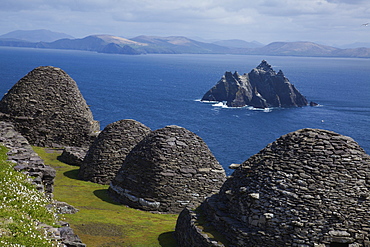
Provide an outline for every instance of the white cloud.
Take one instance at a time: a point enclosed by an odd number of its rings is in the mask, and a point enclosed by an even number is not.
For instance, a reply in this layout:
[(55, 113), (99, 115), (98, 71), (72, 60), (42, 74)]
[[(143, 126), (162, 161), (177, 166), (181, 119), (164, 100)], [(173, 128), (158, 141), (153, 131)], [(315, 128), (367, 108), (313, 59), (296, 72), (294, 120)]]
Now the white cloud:
[(356, 5), (368, 3), (368, 0), (327, 0), (328, 2), (337, 3), (341, 3), (353, 5)]
[[(177, 35), (198, 36), (206, 38), (237, 38), (267, 42), (278, 40), (309, 40), (330, 42), (338, 37), (349, 39), (369, 38), (369, 32), (365, 33), (363, 28), (358, 28), (363, 23), (370, 22), (370, 1), (365, 0), (207, 0), (49, 0), (1, 0), (0, 17), (0, 34), (17, 29), (33, 29), (44, 28), (68, 33), (77, 36), (84, 36), (94, 33), (105, 33), (126, 36), (134, 36), (142, 34), (153, 35)], [(351, 37), (344, 35), (350, 29)]]
[(329, 3), (324, 0), (302, 0), (298, 1), (290, 0), (277, 0), (269, 1), (265, 0), (261, 5), (261, 13), (272, 15), (281, 16), (291, 16), (310, 15), (329, 14), (333, 12), (336, 6), (335, 4)]

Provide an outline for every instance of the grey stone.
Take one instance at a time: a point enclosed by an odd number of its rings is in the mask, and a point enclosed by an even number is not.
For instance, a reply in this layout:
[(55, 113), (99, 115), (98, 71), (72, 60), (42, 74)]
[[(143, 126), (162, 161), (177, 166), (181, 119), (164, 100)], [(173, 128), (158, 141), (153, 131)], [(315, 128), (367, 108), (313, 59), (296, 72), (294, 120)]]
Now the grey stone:
[(58, 155), (58, 160), (59, 160), (67, 164), (77, 166), (81, 166), (82, 163), (84, 158), (85, 157), (88, 150), (88, 148), (84, 147), (65, 147), (63, 150), (62, 154), (59, 156)]
[(218, 81), (216, 85), (203, 95), (202, 101), (217, 101), (221, 102), (226, 101), (228, 106), (233, 107), (242, 107), (247, 105), (259, 108), (278, 107), (297, 107), (306, 106), (308, 103), (305, 97), (290, 83), (281, 70), (277, 74), (272, 68), (264, 59), (260, 65), (247, 74), (239, 75), (236, 71), (233, 75), (231, 72), (226, 72), (222, 79)]
[(240, 165), (241, 164), (237, 164), (233, 163), (234, 164), (230, 164), (229, 169), (237, 169)]
[(55, 201), (54, 200), (53, 205), (56, 209), (58, 214), (74, 214), (78, 212), (79, 210), (65, 202)]
[(9, 149), (8, 154), (8, 160), (16, 164), (14, 168), (16, 170), (27, 174), (32, 177), (32, 181), (40, 191), (45, 192), (48, 196), (52, 196), (54, 180), (56, 173), (55, 169), (49, 166), (45, 165), (39, 156), (35, 153), (25, 137), (15, 130), (14, 126), (12, 123), (0, 121), (0, 145), (2, 145)]
[(63, 226), (65, 227), (58, 228), (59, 233), (62, 243), (68, 247), (86, 247), (86, 245), (82, 243), (81, 239), (74, 233), (73, 229), (67, 226)]
[[(0, 145), (5, 146), (8, 150), (8, 160), (15, 164), (14, 169), (19, 172), (25, 173), (27, 175), (31, 176), (27, 181), (34, 184), (39, 191), (45, 193), (45, 196), (52, 201), (54, 180), (56, 173), (55, 169), (44, 164), (40, 157), (35, 153), (24, 136), (15, 130), (12, 123), (0, 121)], [(74, 234), (72, 229), (68, 227), (68, 223), (63, 223), (63, 228), (55, 228), (39, 222), (38, 228), (45, 230), (49, 239), (53, 239), (59, 242), (61, 246), (66, 246), (85, 247), (86, 245), (82, 243), (78, 236)], [(77, 212), (77, 209), (67, 203), (54, 201), (54, 202), (46, 207), (55, 207), (57, 212), (61, 214), (68, 213), (73, 213)]]
[(17, 82), (4, 96), (0, 102), (0, 120), (12, 122), (16, 130), (18, 131), (33, 145), (45, 147), (82, 146), (86, 147), (90, 145), (100, 130), (99, 123), (94, 120), (91, 112), (85, 100), (79, 90), (76, 83), (67, 73), (60, 69), (50, 66), (42, 66), (33, 70)]
[[(200, 205), (204, 198), (218, 192), (219, 188), (226, 179), (225, 172), (202, 139), (195, 134), (185, 129), (178, 126), (169, 126), (154, 131), (149, 134), (131, 150), (117, 174), (110, 184), (109, 191), (110, 195), (119, 201), (131, 207), (138, 208), (144, 210), (167, 213), (179, 213), (186, 205), (190, 207), (194, 208)], [(130, 196), (135, 196), (139, 200), (133, 201), (127, 196), (126, 191), (130, 191)], [(167, 145), (169, 139), (175, 145)]]
[(177, 240), (177, 245), (175, 246), (181, 247), (200, 246), (209, 247), (213, 246), (214, 247), (224, 247), (225, 245), (219, 243), (205, 233), (203, 231), (196, 223), (198, 219), (198, 214), (187, 207), (180, 213), (177, 221), (175, 233), (175, 236)]
[(126, 157), (134, 146), (140, 142), (143, 138), (151, 132), (150, 128), (139, 122), (131, 119), (117, 121), (106, 126), (102, 132), (98, 136), (88, 150), (81, 164), (79, 172), (79, 178), (101, 184), (109, 184), (123, 164)]
[[(329, 131), (317, 129), (302, 129), (282, 136), (240, 165), (226, 181), (221, 188), (219, 193), (207, 198), (201, 206), (198, 215), (228, 241), (228, 246), (318, 246), (322, 247), (339, 246), (354, 246), (363, 247), (368, 246), (370, 239), (370, 201), (369, 197), (370, 187), (367, 174), (370, 169), (370, 156), (351, 138)], [(176, 237), (184, 233), (198, 235), (186, 237), (190, 239), (197, 239), (203, 235), (179, 226), (176, 230)], [(332, 150), (336, 155), (334, 160), (331, 153), (321, 152), (323, 143), (326, 149)], [(194, 243), (186, 244), (190, 246), (213, 246)], [(184, 240), (179, 237), (179, 246), (183, 246)], [(188, 225), (184, 218), (177, 221)], [(258, 200), (252, 195), (259, 195)], [(180, 213), (180, 218), (186, 216)]]

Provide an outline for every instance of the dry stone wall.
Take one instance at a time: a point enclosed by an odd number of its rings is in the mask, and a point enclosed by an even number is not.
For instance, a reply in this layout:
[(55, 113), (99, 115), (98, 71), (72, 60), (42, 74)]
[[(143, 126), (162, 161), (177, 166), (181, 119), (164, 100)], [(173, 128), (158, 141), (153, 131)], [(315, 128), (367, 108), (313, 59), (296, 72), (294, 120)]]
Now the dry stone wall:
[(88, 146), (90, 145), (100, 129), (98, 122), (94, 120), (90, 110), (79, 90), (75, 81), (65, 72), (59, 68), (48, 66), (42, 66), (33, 70), (16, 83), (0, 101), (0, 120), (13, 123), (17, 131), (21, 133), (33, 145), (47, 147), (70, 146)]
[(189, 208), (185, 208), (180, 214), (177, 220), (175, 232), (175, 236), (179, 244), (178, 247), (188, 247), (192, 246), (203, 247), (223, 247), (226, 246), (210, 236), (201, 229), (203, 228), (198, 225), (200, 220), (196, 212)]
[[(40, 192), (43, 192), (50, 200), (53, 196), (53, 190), (54, 180), (56, 173), (55, 169), (44, 164), (43, 160), (35, 153), (25, 137), (15, 130), (13, 124), (1, 121), (0, 122), (0, 145), (4, 146), (9, 150), (7, 154), (9, 161), (15, 163), (14, 169), (18, 171), (26, 174), (32, 178), (32, 182)], [(74, 234), (72, 228), (70, 228), (68, 223), (61, 221), (57, 222), (62, 226), (58, 228), (44, 224), (40, 222), (38, 224), (38, 228), (45, 230), (49, 238), (57, 241), (62, 246), (85, 247), (85, 246), (77, 235)], [(48, 205), (51, 207), (55, 207), (58, 213), (64, 214), (67, 213), (75, 213), (77, 210), (72, 206), (64, 202), (60, 202), (51, 200), (52, 204)]]
[(314, 246), (319, 247), (340, 246), (355, 247), (370, 246), (370, 158), (358, 144), (352, 139), (330, 131), (315, 129), (303, 129), (281, 137), (243, 163), (222, 186), (220, 193), (209, 198), (202, 205), (204, 217), (229, 241), (231, 246)]
[(131, 207), (138, 208), (144, 210), (169, 213), (179, 213), (186, 205), (193, 208), (197, 206), (208, 196), (218, 191), (225, 179), (225, 172), (202, 139), (198, 136), (190, 131), (178, 126), (169, 126), (152, 132), (133, 148), (126, 158), (124, 163), (116, 176), (112, 181), (109, 190), (110, 194), (119, 201)]
[(84, 180), (102, 184), (109, 184), (112, 179), (114, 178), (124, 162), (126, 157), (133, 147), (143, 139), (147, 135), (151, 132), (150, 128), (137, 121), (129, 119), (117, 121), (106, 126), (96, 139), (88, 151), (81, 165), (79, 173), (79, 177)]
[(0, 144), (8, 148), (9, 150), (7, 154), (8, 156), (8, 160), (16, 164), (15, 170), (24, 172), (33, 178), (33, 182), (36, 186), (38, 190), (44, 192), (51, 197), (53, 190), (54, 179), (56, 174), (55, 169), (49, 166), (45, 165), (42, 159), (35, 153), (25, 137), (15, 130), (13, 125), (14, 124), (0, 121)]

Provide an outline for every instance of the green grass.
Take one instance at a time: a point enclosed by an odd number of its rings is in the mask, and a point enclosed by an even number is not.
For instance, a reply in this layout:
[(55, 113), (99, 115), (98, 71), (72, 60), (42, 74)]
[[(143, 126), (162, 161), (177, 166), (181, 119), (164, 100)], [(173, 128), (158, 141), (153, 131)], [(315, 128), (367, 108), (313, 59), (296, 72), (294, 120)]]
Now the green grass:
[(55, 226), (56, 219), (54, 217), (54, 212), (47, 209), (46, 206), (51, 203), (44, 195), (36, 190), (36, 187), (29, 182), (30, 178), (20, 172), (15, 171), (13, 163), (6, 161), (7, 157), (6, 155), (7, 151), (6, 147), (0, 146), (0, 246), (34, 246), (43, 247), (52, 246), (56, 244), (46, 238), (46, 234), (43, 229), (38, 229), (37, 224), (40, 222)]
[(108, 185), (101, 185), (90, 182), (82, 181), (77, 178), (78, 171), (78, 167), (65, 164), (57, 160), (60, 152), (42, 148), (34, 147), (34, 150), (37, 152), (47, 165), (54, 167), (57, 171), (54, 188), (54, 199), (66, 202), (80, 210), (78, 213), (71, 215), (63, 215), (77, 234), (88, 247), (144, 246), (142, 247), (157, 246), (170, 247), (176, 245), (173, 233), (178, 215), (168, 214), (155, 214), (126, 207), (115, 202), (107, 194)]

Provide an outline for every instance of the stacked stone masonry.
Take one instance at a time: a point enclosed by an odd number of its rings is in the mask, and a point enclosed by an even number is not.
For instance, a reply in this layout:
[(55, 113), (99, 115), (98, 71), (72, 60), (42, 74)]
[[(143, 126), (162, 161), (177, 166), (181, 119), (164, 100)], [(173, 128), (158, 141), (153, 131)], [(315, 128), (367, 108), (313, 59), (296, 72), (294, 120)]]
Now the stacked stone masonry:
[(16, 83), (4, 96), (0, 102), (0, 120), (9, 122), (13, 122), (15, 129), (23, 135), (33, 145), (48, 147), (73, 146), (90, 146), (100, 129), (98, 122), (94, 120), (91, 112), (85, 100), (79, 90), (76, 83), (67, 73), (60, 69), (50, 66), (43, 66), (33, 70)]
[(32, 148), (29, 144), (25, 137), (15, 130), (13, 125), (14, 124), (0, 121), (0, 145), (2, 145), (9, 149), (8, 154), (8, 160), (16, 164), (15, 170), (24, 172), (33, 178), (33, 182), (36, 186), (38, 190), (44, 192), (51, 197), (53, 190), (54, 179), (56, 174), (55, 169), (49, 166), (45, 165), (42, 159), (34, 152)]
[[(203, 217), (229, 241), (228, 246), (297, 246), (304, 247), (308, 246), (323, 247), (336, 246), (359, 247), (370, 246), (370, 158), (358, 144), (352, 139), (330, 131), (315, 129), (303, 129), (283, 136), (278, 139), (240, 165), (222, 187), (219, 193), (207, 199), (202, 206)], [(190, 234), (179, 231), (176, 235)], [(179, 246), (185, 246), (180, 239)]]
[(89, 149), (81, 165), (79, 173), (79, 177), (84, 180), (102, 184), (109, 184), (113, 178), (114, 178), (124, 162), (126, 157), (133, 147), (143, 139), (147, 135), (151, 132), (150, 128), (135, 120), (126, 119), (117, 121), (106, 126), (96, 139)]
[[(44, 164), (43, 160), (35, 153), (24, 136), (15, 130), (13, 124), (11, 123), (0, 121), (0, 145), (5, 146), (8, 150), (7, 154), (9, 161), (15, 163), (14, 169), (27, 175), (32, 179), (31, 181), (39, 191), (44, 193), (50, 200), (53, 196), (53, 190), (54, 180), (56, 173), (55, 169)], [(46, 231), (50, 239), (54, 239), (58, 242), (59, 246), (83, 247), (87, 246), (82, 243), (78, 236), (74, 234), (73, 230), (68, 225), (68, 223), (60, 221), (59, 223), (62, 227), (57, 228), (39, 222), (38, 227)], [(65, 214), (66, 213), (73, 213), (78, 211), (71, 206), (65, 203), (51, 200), (52, 204), (48, 205), (51, 207), (56, 207), (57, 212)]]
[(116, 176), (112, 181), (109, 190), (110, 194), (122, 203), (132, 207), (155, 212), (174, 213), (178, 213), (187, 206), (194, 208), (200, 204), (207, 197), (217, 192), (225, 180), (225, 172), (202, 139), (198, 136), (190, 131), (177, 126), (169, 126), (152, 132), (133, 148), (126, 158), (124, 163)]
[(213, 247), (224, 247), (225, 245), (221, 243), (211, 236), (203, 231), (202, 227), (198, 225), (200, 220), (198, 217), (200, 216), (196, 212), (189, 208), (185, 208), (180, 214), (177, 220), (175, 232), (175, 236), (179, 244), (178, 246), (188, 247), (191, 246), (204, 247), (208, 246)]
[[(315, 129), (304, 129), (284, 135), (239, 166), (227, 181), (225, 172), (201, 138), (186, 129), (176, 126), (170, 126), (151, 132), (149, 128), (133, 120), (121, 120), (107, 126), (96, 139), (99, 127), (73, 79), (59, 68), (47, 66), (36, 68), (14, 85), (0, 102), (0, 144), (9, 148), (8, 159), (16, 164), (15, 169), (31, 176), (38, 189), (52, 197), (55, 170), (43, 163), (30, 145), (53, 147), (68, 146), (80, 148), (77, 155), (74, 148), (69, 148), (65, 155), (73, 163), (79, 164), (86, 149), (90, 147), (81, 165), (80, 178), (103, 184), (110, 183), (109, 192), (111, 196), (128, 206), (155, 212), (180, 213), (176, 228), (178, 246), (223, 246), (203, 232), (196, 221), (204, 221), (226, 239), (224, 243), (228, 246), (278, 246), (321, 247), (343, 246), (350, 247), (370, 247), (370, 158), (353, 139), (330, 131)], [(262, 70), (284, 78), (282, 72), (276, 74), (264, 60), (259, 67), (251, 72), (251, 76)], [(63, 229), (57, 234), (75, 237), (74, 233), (62, 234)], [(84, 246), (78, 239), (75, 246)], [(191, 210), (202, 204), (196, 212)], [(229, 78), (241, 76), (228, 74)], [(262, 104), (256, 107), (269, 107)]]

